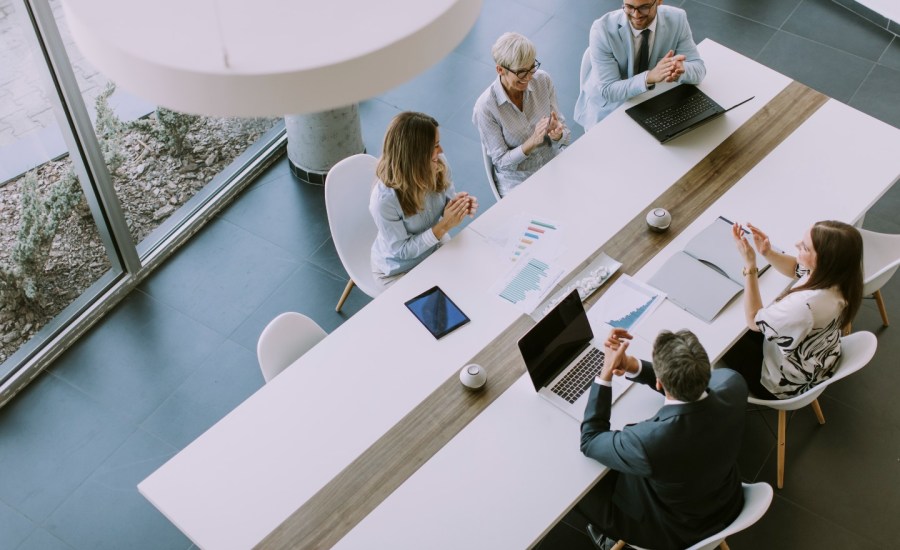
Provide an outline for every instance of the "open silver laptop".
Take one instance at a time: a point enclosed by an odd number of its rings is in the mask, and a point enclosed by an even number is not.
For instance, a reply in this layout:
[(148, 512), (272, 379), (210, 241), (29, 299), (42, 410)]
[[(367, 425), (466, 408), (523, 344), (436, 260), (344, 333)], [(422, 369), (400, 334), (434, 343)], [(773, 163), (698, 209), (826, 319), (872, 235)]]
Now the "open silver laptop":
[[(591, 325), (577, 291), (573, 291), (548, 313), (527, 333), (519, 340), (518, 345), (535, 388), (539, 395), (580, 422), (583, 418), (591, 383), (602, 368), (604, 354), (594, 343)], [(613, 376), (613, 403), (632, 382), (623, 377)]]

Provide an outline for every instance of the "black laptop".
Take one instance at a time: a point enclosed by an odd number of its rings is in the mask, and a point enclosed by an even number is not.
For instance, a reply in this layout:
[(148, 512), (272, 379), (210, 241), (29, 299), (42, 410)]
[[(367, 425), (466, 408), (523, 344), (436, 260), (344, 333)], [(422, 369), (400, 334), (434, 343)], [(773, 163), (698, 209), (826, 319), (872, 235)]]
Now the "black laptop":
[(682, 84), (626, 110), (627, 114), (663, 144), (723, 114), (728, 110), (747, 101), (752, 97), (728, 109), (721, 106), (694, 85)]
[[(518, 341), (518, 346), (533, 384), (539, 395), (579, 422), (583, 419), (585, 407), (589, 397), (589, 389), (593, 380), (602, 368), (604, 355), (593, 338), (593, 331), (577, 290), (573, 290)], [(613, 403), (630, 386), (631, 381), (620, 375), (613, 378)]]

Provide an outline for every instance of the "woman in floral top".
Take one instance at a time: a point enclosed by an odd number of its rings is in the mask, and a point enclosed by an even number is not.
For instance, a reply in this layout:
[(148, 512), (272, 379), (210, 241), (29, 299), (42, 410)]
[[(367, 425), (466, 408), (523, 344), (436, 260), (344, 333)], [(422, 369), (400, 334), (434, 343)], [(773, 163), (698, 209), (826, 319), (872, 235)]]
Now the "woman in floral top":
[[(744, 301), (746, 320), (751, 331), (723, 357), (726, 365), (742, 373), (754, 395), (764, 399), (784, 399), (802, 393), (832, 376), (841, 354), (840, 342), (842, 330), (853, 318), (860, 306), (863, 285), (862, 262), (863, 245), (860, 233), (852, 226), (838, 221), (820, 221), (813, 225), (796, 245), (799, 253), (795, 257), (772, 249), (767, 235), (752, 225), (748, 224), (756, 251), (744, 236), (745, 231), (737, 223), (733, 227), (733, 235), (738, 250), (746, 264), (744, 271), (745, 282)], [(799, 279), (795, 285), (767, 307), (763, 307), (757, 279), (756, 250), (779, 272)]]

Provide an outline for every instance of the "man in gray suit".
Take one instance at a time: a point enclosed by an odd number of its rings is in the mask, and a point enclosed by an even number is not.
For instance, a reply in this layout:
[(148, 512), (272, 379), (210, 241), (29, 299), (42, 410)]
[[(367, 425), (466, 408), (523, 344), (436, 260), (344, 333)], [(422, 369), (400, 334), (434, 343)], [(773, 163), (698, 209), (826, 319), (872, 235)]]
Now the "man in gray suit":
[[(613, 329), (604, 345), (605, 363), (592, 388), (581, 428), (581, 451), (612, 469), (579, 504), (578, 509), (590, 522), (589, 531), (598, 547), (622, 539), (629, 543), (658, 550), (683, 549), (725, 528), (739, 515), (743, 506), (743, 492), (736, 462), (741, 445), (748, 388), (741, 375), (729, 369), (711, 370), (708, 355), (691, 331), (661, 332), (654, 342), (652, 364), (626, 354), (630, 335), (622, 329)], [(611, 380), (614, 375), (627, 374), (636, 381), (653, 386), (665, 395), (664, 404), (654, 417), (618, 430), (610, 430)]]
[(606, 14), (593, 23), (589, 37), (589, 46), (583, 56), (580, 74), (580, 93), (575, 106), (574, 119), (587, 130), (604, 118), (625, 100), (651, 89), (659, 82), (676, 82), (698, 84), (705, 77), (705, 66), (697, 51), (684, 10), (662, 5), (663, 0), (633, 5), (634, 0), (625, 0), (623, 8)]

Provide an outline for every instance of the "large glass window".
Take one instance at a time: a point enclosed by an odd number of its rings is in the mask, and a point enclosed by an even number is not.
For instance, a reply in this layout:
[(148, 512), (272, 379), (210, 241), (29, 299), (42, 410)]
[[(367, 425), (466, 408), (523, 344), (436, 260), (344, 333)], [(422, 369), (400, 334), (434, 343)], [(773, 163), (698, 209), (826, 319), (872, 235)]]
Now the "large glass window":
[(69, 32), (60, 0), (52, 0), (50, 4), (68, 56), (99, 139), (132, 237), (142, 253), (152, 250), (169, 231), (153, 232), (208, 185), (215, 177), (229, 168), (232, 163), (276, 123), (277, 119), (250, 119), (205, 117), (181, 113), (158, 107), (117, 86), (95, 68), (83, 57)]
[(59, 111), (51, 99), (56, 95), (48, 70), (22, 7), (3, 1), (0, 5), (0, 163), (0, 319), (0, 363), (4, 363), (93, 285), (113, 267), (99, 235), (61, 133)]
[(59, 0), (0, 0), (0, 255), (0, 405), (40, 369), (44, 360), (69, 344), (79, 328), (88, 324), (132, 287), (178, 245), (284, 148), (282, 119), (231, 119), (194, 116), (159, 108), (119, 88), (83, 58), (71, 38)]

